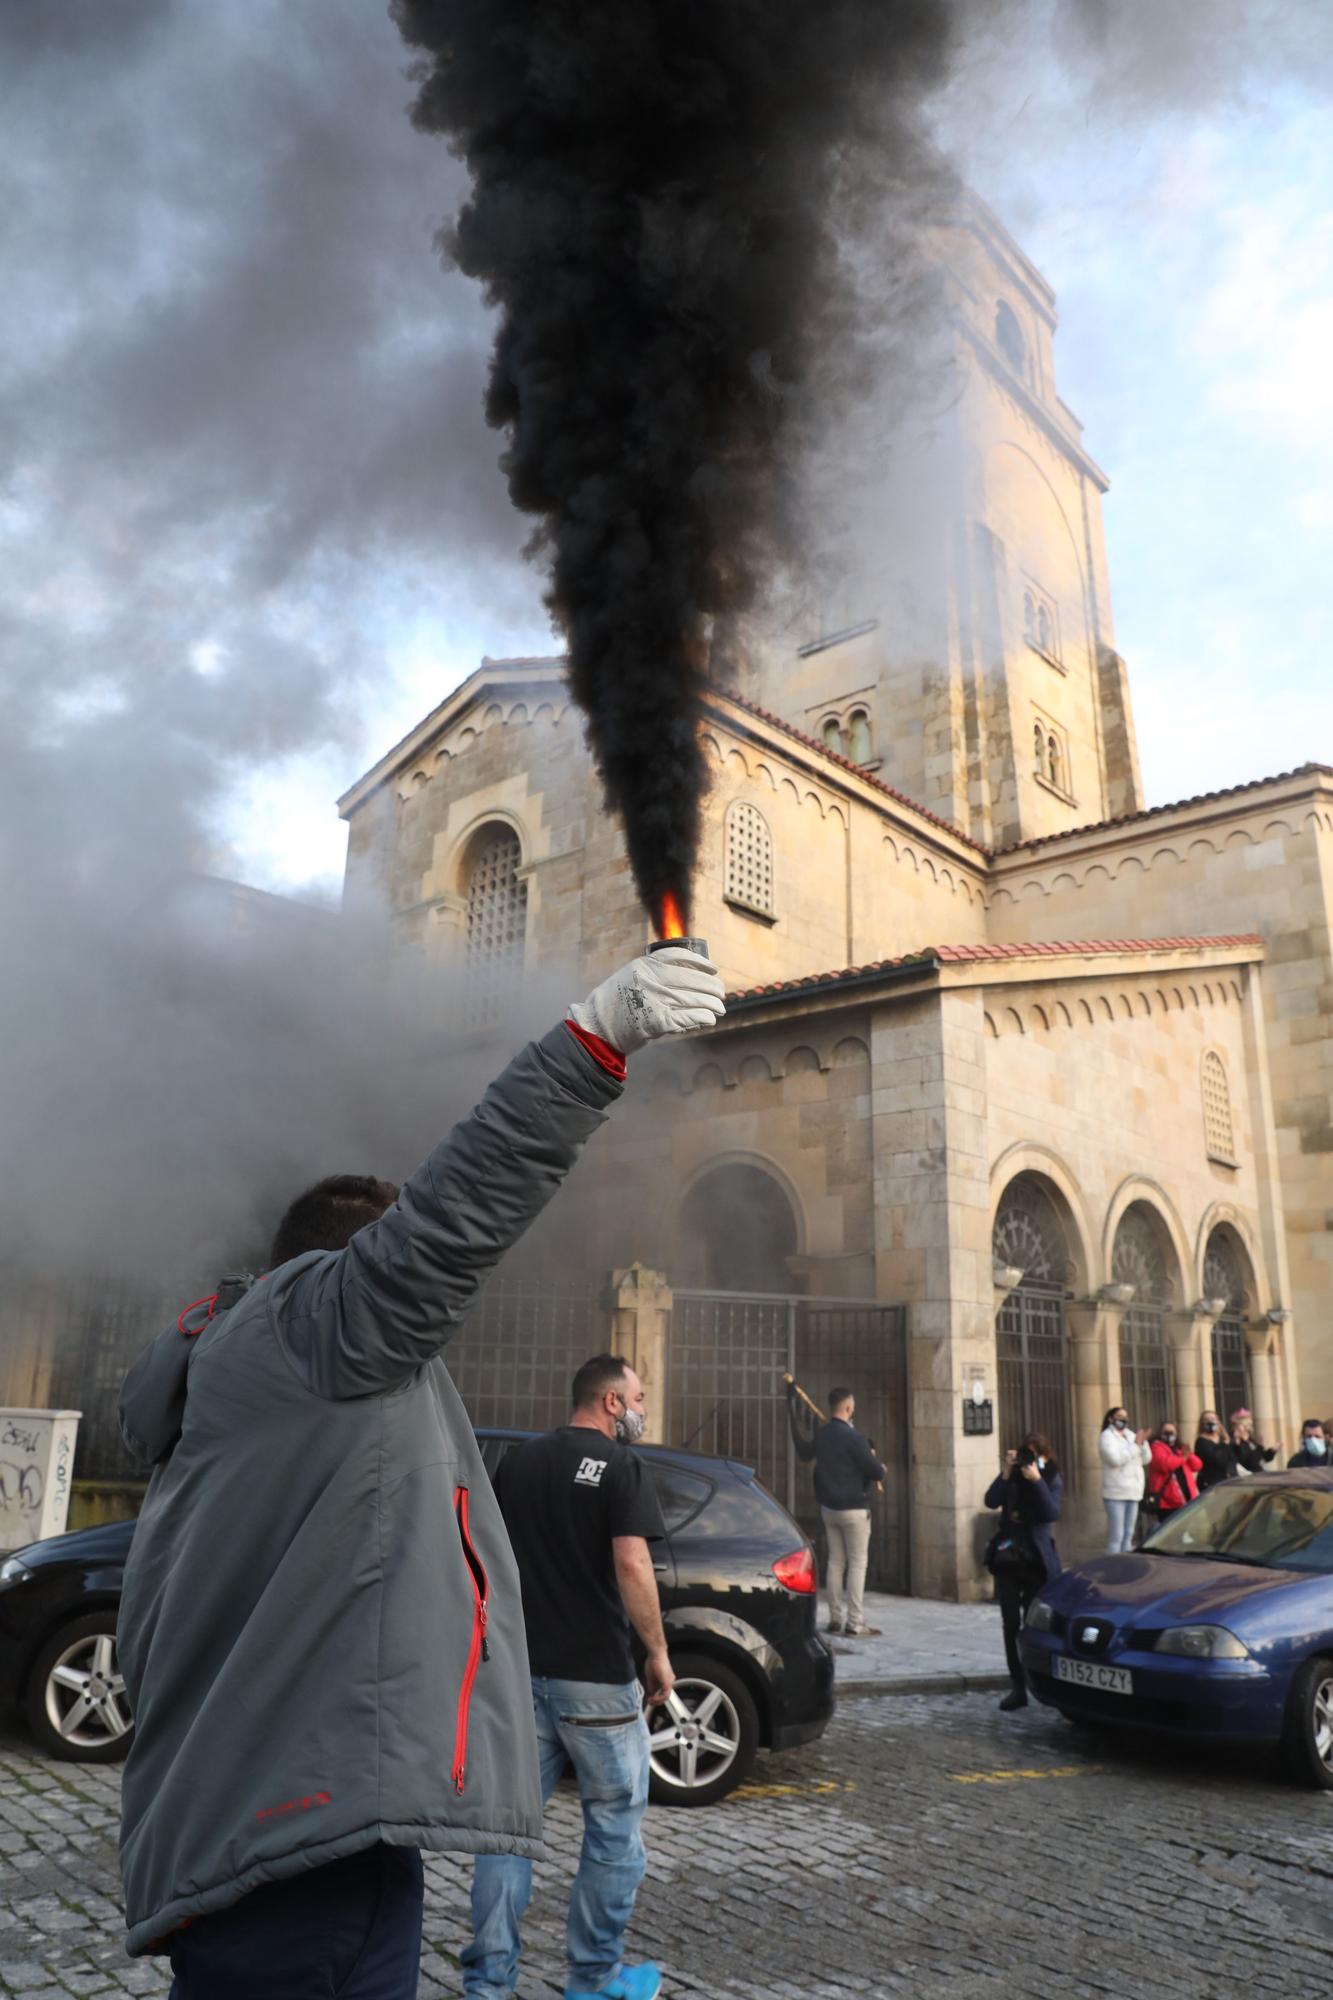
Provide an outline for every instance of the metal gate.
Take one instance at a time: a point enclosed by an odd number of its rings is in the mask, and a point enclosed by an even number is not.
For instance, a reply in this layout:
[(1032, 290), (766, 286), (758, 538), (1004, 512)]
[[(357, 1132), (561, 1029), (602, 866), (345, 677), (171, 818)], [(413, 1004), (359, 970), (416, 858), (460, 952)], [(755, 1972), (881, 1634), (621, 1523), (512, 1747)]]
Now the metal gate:
[(1069, 1346), (1065, 1325), (1064, 1288), (1025, 1283), (1009, 1293), (997, 1316), (997, 1356), (1002, 1450), (1018, 1445), (1024, 1435), (1034, 1431), (1050, 1439), (1067, 1480), (1073, 1462)]
[(559, 1276), (536, 1269), (524, 1270), (511, 1262), (501, 1266), (481, 1293), (458, 1333), (444, 1350), (449, 1370), (474, 1426), (545, 1430), (568, 1422), (572, 1377), (584, 1361), (606, 1347), (609, 1312), (604, 1278), (594, 1275)]
[[(1165, 1310), (1159, 1306), (1134, 1304), (1123, 1313), (1120, 1329), (1121, 1398), (1135, 1426), (1157, 1430), (1172, 1412), (1173, 1402), (1169, 1355), (1165, 1335)], [(1180, 1417), (1182, 1428), (1193, 1420), (1189, 1417)]]
[(821, 1403), (832, 1385), (845, 1384), (856, 1393), (856, 1427), (868, 1436), (890, 1471), (883, 1495), (873, 1496), (869, 1583), (875, 1589), (904, 1592), (910, 1588), (910, 1476), (905, 1309), (879, 1302), (674, 1289), (668, 1351), (669, 1442), (749, 1463), (817, 1543), (822, 1528), (808, 1469), (796, 1457), (789, 1432), (783, 1373), (793, 1373)]
[(1243, 1318), (1229, 1312), (1218, 1317), (1213, 1323), (1211, 1341), (1215, 1407), (1224, 1417), (1235, 1409), (1251, 1407), (1247, 1343)]

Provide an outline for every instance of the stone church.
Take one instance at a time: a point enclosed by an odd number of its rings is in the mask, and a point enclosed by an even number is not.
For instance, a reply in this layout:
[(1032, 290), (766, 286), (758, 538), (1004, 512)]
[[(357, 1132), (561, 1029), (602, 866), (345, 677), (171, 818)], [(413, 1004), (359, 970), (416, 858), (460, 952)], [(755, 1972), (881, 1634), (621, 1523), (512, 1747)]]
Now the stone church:
[[(970, 198), (935, 240), (938, 314), (957, 392), (896, 465), (898, 533), (805, 632), (780, 634), (704, 704), (712, 787), (689, 928), (706, 937), (733, 997), (723, 1026), (636, 1063), (626, 1105), (592, 1147), (533, 1254), (556, 1259), (559, 1280), (532, 1266), (527, 1306), (484, 1322), (460, 1371), (484, 1418), (557, 1420), (524, 1398), (544, 1338), (564, 1357), (610, 1337), (633, 1345), (653, 1389), (661, 1435), (747, 1458), (809, 1517), (786, 1442), (780, 1374), (789, 1364), (819, 1397), (843, 1376), (893, 1473), (876, 1521), (876, 1580), (929, 1595), (979, 1595), (980, 1502), (1003, 1449), (1033, 1427), (1051, 1436), (1067, 1474), (1065, 1558), (1097, 1544), (1102, 1529), (1096, 1443), (1105, 1408), (1122, 1400), (1142, 1424), (1173, 1416), (1190, 1436), (1203, 1408), (1251, 1406), (1262, 1434), (1293, 1449), (1302, 1416), (1333, 1410), (1333, 1350), (1326, 1333), (1333, 1240), (1333, 769), (1318, 765), (1168, 806), (1144, 807), (1126, 668), (1114, 645), (1101, 507), (1107, 484), (1055, 386), (1053, 291), (983, 204)], [(480, 1036), (515, 974), (567, 973), (580, 993), (651, 937), (556, 659), (489, 660), (346, 793), (350, 883), (368, 877), (391, 896), (403, 945), (451, 971)], [(580, 1301), (552, 1332), (555, 1296)]]

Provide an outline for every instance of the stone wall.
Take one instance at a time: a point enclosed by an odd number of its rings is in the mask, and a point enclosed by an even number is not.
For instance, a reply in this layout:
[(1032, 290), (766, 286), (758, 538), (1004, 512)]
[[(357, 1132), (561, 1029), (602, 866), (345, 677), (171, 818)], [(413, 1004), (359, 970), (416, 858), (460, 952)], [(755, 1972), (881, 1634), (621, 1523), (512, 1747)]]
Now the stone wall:
[(1256, 931), (1266, 940), (1262, 1036), (1280, 1173), (1290, 1294), (1261, 1301), (1294, 1309), (1299, 1373), (1312, 1410), (1333, 1409), (1333, 1345), (1328, 1336), (1333, 1257), (1333, 802), (1333, 775), (1316, 771), (1142, 817), (1121, 827), (1094, 828), (1068, 839), (998, 857), (993, 865), (989, 898), (989, 931), (995, 941)]

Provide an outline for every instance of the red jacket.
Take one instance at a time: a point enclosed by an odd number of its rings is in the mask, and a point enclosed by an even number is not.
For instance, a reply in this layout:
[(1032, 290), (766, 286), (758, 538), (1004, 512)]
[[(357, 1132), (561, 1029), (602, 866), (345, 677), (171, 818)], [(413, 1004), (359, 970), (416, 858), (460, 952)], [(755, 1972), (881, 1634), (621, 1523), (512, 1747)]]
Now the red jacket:
[(1197, 1496), (1196, 1474), (1202, 1469), (1202, 1460), (1193, 1453), (1171, 1448), (1161, 1440), (1153, 1441), (1146, 1482), (1148, 1496), (1158, 1502), (1159, 1511), (1164, 1514), (1178, 1509)]

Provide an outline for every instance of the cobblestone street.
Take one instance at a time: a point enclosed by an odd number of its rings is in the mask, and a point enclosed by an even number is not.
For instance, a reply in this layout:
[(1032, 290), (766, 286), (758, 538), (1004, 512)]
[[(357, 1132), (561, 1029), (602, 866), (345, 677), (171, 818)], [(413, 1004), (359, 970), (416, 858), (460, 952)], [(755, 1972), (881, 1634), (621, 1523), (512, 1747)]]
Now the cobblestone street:
[[(646, 1833), (651, 1862), (633, 1934), (634, 1953), (663, 1961), (670, 1997), (841, 2000), (848, 1994), (998, 1996), (1024, 1992), (1222, 1996), (1251, 1988), (1322, 1991), (1333, 1946), (1333, 1796), (1285, 1787), (1263, 1761), (1112, 1744), (1074, 1731), (1037, 1708), (1006, 1718), (989, 1695), (849, 1699), (822, 1744), (780, 1760), (762, 1759), (753, 1784), (718, 1809), (692, 1812), (653, 1810)], [(117, 1773), (44, 1762), (14, 1736), (0, 1750), (3, 1886), (0, 1902), (0, 1993), (17, 1999), (166, 1991), (162, 1963), (122, 1957), (114, 1845)], [(529, 1929), (525, 2000), (549, 2000), (561, 1990), (561, 1898), (578, 1846), (577, 1800), (562, 1789), (549, 1819), (553, 1859), (540, 1871)], [(429, 2000), (459, 1992), (454, 1959), (465, 1919), (468, 1866), (430, 1857), (422, 1993)]]

